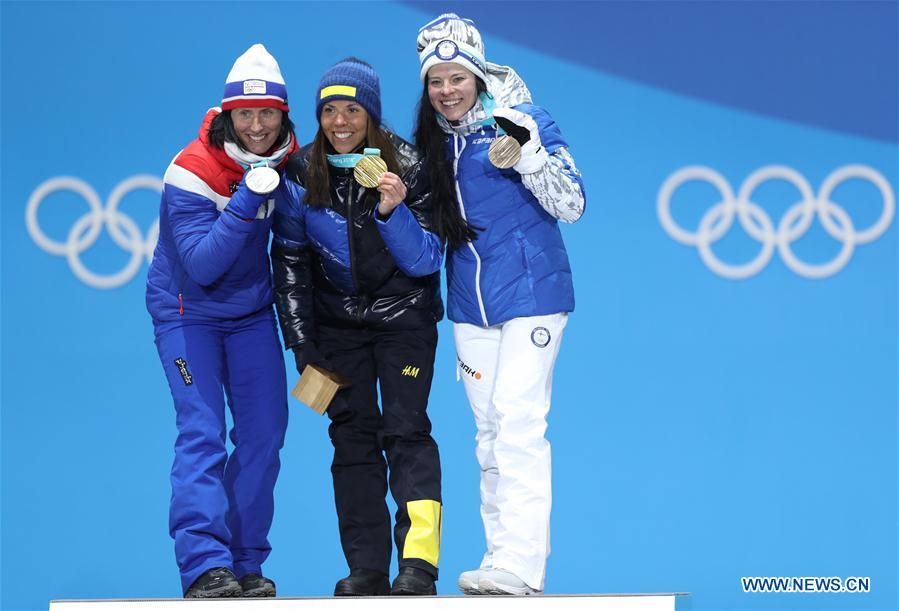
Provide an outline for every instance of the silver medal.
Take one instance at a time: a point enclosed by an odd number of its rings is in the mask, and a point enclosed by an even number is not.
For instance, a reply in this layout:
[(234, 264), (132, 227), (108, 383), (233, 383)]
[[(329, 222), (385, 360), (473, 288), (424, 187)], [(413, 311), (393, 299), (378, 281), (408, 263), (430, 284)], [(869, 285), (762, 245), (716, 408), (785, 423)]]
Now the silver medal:
[(262, 166), (253, 168), (246, 174), (246, 184), (248, 188), (256, 194), (265, 195), (270, 193), (276, 189), (280, 181), (280, 177), (277, 171), (269, 167)]

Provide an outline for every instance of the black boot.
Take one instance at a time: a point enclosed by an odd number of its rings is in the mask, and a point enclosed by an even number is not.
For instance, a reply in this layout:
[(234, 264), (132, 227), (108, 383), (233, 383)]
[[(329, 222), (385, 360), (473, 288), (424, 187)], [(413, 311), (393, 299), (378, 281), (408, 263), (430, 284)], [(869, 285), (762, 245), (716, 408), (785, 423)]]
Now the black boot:
[(215, 568), (207, 571), (197, 578), (184, 595), (185, 598), (207, 598), (238, 597), (242, 596), (242, 589), (231, 570), (227, 568)]
[(274, 582), (270, 579), (266, 578), (259, 574), (251, 573), (246, 575), (239, 580), (240, 585), (243, 591), (242, 597), (276, 597), (276, 588)]
[(390, 591), (390, 585), (389, 580), (386, 574), (376, 571), (365, 569), (355, 569), (351, 571), (350, 575), (338, 581), (335, 587), (334, 596), (380, 596), (387, 595)]
[(435, 579), (426, 571), (412, 567), (402, 567), (393, 583), (390, 593), (392, 595), (436, 595)]

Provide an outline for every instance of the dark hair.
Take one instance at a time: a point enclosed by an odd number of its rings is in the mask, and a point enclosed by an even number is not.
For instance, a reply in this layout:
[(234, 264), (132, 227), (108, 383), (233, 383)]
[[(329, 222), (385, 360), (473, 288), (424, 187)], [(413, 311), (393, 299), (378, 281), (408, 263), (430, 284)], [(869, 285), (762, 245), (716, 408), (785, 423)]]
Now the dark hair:
[[(453, 168), (445, 153), (446, 135), (438, 124), (436, 112), (431, 104), (426, 80), (418, 107), (417, 120), (414, 135), (415, 145), (425, 159), (431, 188), (431, 198), (436, 209), (434, 217), (434, 228), (438, 236), (446, 241), (449, 249), (454, 249), (475, 240), (481, 228), (469, 224), (462, 216), (456, 194)], [(487, 91), (486, 84), (476, 76), (477, 90), (478, 94)]]
[[(234, 128), (231, 116), (231, 110), (225, 110), (212, 119), (208, 132), (208, 140), (209, 144), (217, 148), (223, 148), (225, 142), (231, 142), (237, 145), (244, 150), (241, 142)], [(283, 112), (280, 132), (276, 141), (276, 146), (280, 146), (294, 130), (294, 125), (287, 112)]]
[[(327, 155), (334, 152), (320, 125), (309, 152), (304, 179), (304, 185), (306, 192), (303, 200), (307, 205), (325, 207), (330, 206), (330, 173)], [(398, 175), (401, 173), (395, 152), (394, 146), (389, 139), (387, 131), (382, 126), (376, 126), (369, 114), (366, 138), (361, 147), (377, 148), (381, 151), (380, 155), (385, 162), (389, 171)], [(378, 192), (374, 189), (368, 189), (367, 198), (376, 197)]]

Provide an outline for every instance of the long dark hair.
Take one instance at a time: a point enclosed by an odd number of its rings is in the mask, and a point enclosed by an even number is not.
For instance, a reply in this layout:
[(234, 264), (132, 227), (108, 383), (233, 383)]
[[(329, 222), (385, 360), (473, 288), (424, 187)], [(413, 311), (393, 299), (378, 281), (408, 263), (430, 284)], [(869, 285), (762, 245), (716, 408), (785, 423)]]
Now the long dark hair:
[[(305, 194), (304, 203), (313, 206), (322, 206), (326, 207), (330, 205), (330, 173), (327, 155), (335, 153), (320, 126), (309, 152), (304, 179)], [(369, 114), (366, 139), (361, 148), (380, 148), (380, 155), (385, 162), (390, 172), (400, 175), (401, 174), (394, 147), (388, 136), (388, 132), (382, 126), (376, 126)], [(368, 188), (367, 198), (371, 198), (377, 196), (377, 190)]]
[[(244, 150), (240, 140), (234, 128), (231, 116), (231, 110), (224, 110), (212, 119), (208, 132), (208, 140), (209, 144), (217, 148), (224, 148), (225, 142), (231, 142), (237, 145)], [(281, 127), (276, 142), (276, 147), (281, 146), (294, 130), (294, 125), (287, 112), (282, 112), (282, 118)]]
[[(434, 219), (434, 228), (439, 237), (447, 241), (449, 249), (454, 249), (475, 240), (481, 228), (470, 225), (462, 216), (456, 194), (454, 175), (452, 162), (446, 158), (445, 149), (446, 135), (438, 124), (436, 112), (431, 104), (428, 92), (428, 83), (425, 82), (422, 95), (418, 105), (417, 120), (414, 135), (415, 145), (425, 159), (431, 187), (431, 197), (437, 210)], [(481, 79), (477, 78), (477, 93), (486, 92), (486, 86)]]

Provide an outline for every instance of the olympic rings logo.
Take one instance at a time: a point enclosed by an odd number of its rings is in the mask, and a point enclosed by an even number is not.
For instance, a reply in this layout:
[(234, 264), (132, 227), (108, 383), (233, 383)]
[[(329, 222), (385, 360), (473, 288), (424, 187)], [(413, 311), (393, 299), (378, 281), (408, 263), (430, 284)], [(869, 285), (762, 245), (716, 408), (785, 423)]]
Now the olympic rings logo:
[[(78, 178), (66, 176), (55, 177), (44, 182), (33, 192), (27, 204), (25, 218), (28, 231), (35, 243), (48, 253), (59, 256), (65, 256), (75, 276), (87, 285), (99, 289), (111, 289), (121, 286), (129, 281), (138, 273), (144, 258), (150, 263), (158, 239), (159, 231), (159, 219), (154, 220), (145, 238), (132, 218), (117, 209), (121, 201), (132, 190), (147, 189), (162, 193), (163, 180), (153, 175), (135, 175), (119, 183), (110, 195), (105, 208), (96, 192), (90, 185)], [(89, 211), (75, 222), (69, 231), (65, 242), (58, 242), (48, 237), (40, 228), (37, 217), (39, 207), (47, 196), (58, 191), (70, 191), (82, 196), (89, 206)], [(95, 244), (104, 225), (115, 243), (132, 256), (124, 268), (115, 273), (107, 275), (98, 274), (88, 269), (79, 256)]]
[[(786, 266), (801, 276), (818, 279), (831, 276), (843, 269), (851, 257), (856, 246), (874, 241), (886, 231), (894, 216), (895, 198), (889, 183), (879, 172), (865, 165), (848, 165), (838, 168), (826, 177), (816, 196), (806, 178), (788, 166), (770, 165), (756, 170), (742, 184), (736, 196), (727, 180), (714, 170), (703, 166), (689, 166), (674, 172), (663, 183), (657, 197), (657, 214), (664, 229), (673, 239), (683, 244), (697, 247), (702, 260), (714, 273), (729, 279), (744, 279), (756, 274), (765, 267), (773, 256), (775, 245)], [(883, 209), (877, 221), (864, 230), (856, 230), (847, 212), (831, 200), (832, 193), (839, 184), (849, 179), (863, 179), (875, 184), (882, 198)], [(678, 225), (671, 216), (670, 205), (672, 195), (680, 186), (691, 181), (706, 181), (716, 188), (722, 199), (705, 213), (696, 232), (689, 232)], [(811, 264), (798, 259), (790, 245), (806, 233), (816, 216), (825, 231), (843, 245), (833, 260), (820, 264)], [(743, 265), (731, 265), (720, 260), (710, 247), (729, 231), (736, 218), (747, 234), (761, 244), (761, 250), (754, 259)], [(787, 210), (776, 227), (767, 213), (752, 200), (753, 192), (763, 183), (771, 180), (785, 181), (797, 187), (801, 199)]]

